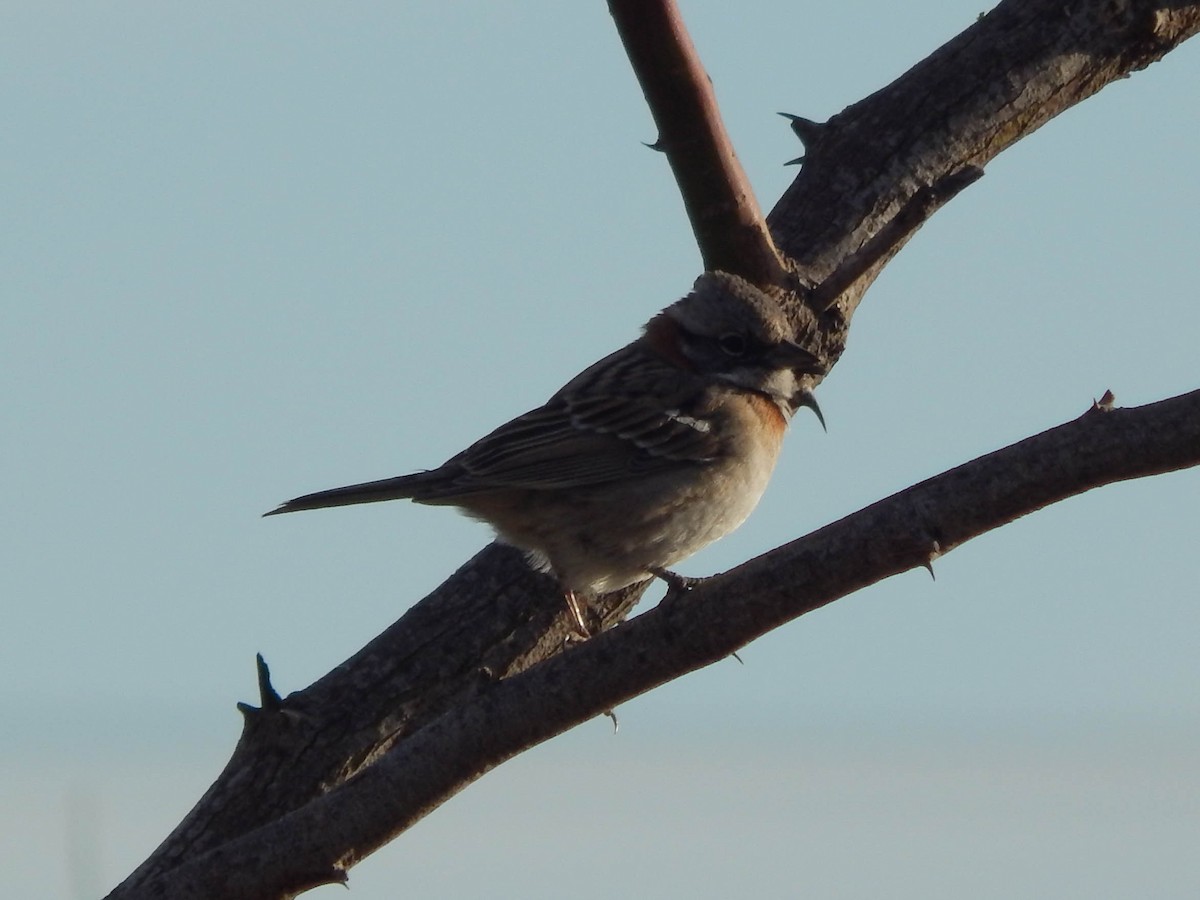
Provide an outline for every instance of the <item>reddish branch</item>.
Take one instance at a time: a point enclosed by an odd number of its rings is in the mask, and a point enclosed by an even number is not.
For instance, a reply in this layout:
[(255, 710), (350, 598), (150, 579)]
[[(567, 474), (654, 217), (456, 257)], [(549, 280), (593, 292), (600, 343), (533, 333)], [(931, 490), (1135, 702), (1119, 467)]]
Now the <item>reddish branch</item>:
[(665, 153), (677, 180), (706, 270), (722, 270), (741, 275), (755, 284), (786, 286), (784, 264), (773, 243), (755, 197), (723, 125), (713, 88), (688, 34), (681, 15), (674, 2), (638, 0), (609, 0), (609, 8), (659, 131), (653, 148)]

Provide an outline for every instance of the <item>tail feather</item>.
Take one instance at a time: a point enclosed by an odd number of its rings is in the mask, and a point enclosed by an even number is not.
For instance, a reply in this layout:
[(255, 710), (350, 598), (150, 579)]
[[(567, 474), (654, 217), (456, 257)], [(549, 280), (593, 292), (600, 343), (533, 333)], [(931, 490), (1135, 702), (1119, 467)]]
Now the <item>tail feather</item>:
[(293, 499), (264, 514), (268, 516), (297, 511), (410, 498), (416, 494), (428, 473), (413, 474), (346, 486), (304, 495)]

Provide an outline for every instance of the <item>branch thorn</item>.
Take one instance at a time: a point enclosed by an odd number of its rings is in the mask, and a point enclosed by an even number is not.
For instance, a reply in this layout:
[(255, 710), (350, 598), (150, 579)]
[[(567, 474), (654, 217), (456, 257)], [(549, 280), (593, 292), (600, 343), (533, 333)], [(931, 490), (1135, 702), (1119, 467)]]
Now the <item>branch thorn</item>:
[(1113, 410), (1115, 406), (1115, 396), (1111, 390), (1107, 389), (1099, 400), (1094, 400), (1091, 408), (1088, 412), (1108, 412)]
[[(815, 145), (823, 135), (827, 125), (803, 117), (779, 111), (779, 115), (789, 120), (791, 129), (807, 150)], [(803, 157), (798, 158), (802, 161)]]
[(271, 683), (269, 667), (261, 653), (256, 653), (256, 669), (261, 703), (264, 710), (278, 711), (283, 705), (283, 699), (274, 688)]
[(933, 568), (933, 562), (940, 557), (942, 551), (940, 543), (931, 536), (925, 558), (921, 565), (929, 572), (932, 580), (936, 581), (936, 575)]

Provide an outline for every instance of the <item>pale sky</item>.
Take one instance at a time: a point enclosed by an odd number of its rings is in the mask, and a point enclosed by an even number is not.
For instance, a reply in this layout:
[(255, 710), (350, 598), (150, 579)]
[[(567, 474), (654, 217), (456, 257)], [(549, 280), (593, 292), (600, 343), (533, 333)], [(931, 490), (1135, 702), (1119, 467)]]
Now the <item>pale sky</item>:
[[(255, 699), (253, 654), (263, 652), (283, 693), (303, 688), (363, 645), (488, 540), (487, 529), (445, 510), (393, 503), (261, 520), (259, 514), (297, 493), (434, 466), (507, 418), (537, 405), (582, 367), (633, 338), (643, 321), (686, 291), (701, 265), (665, 159), (641, 146), (655, 133), (603, 3), (522, 3), (0, 4), (0, 94), (5, 112), (0, 370), (4, 379), (0, 682), (0, 878), (15, 897), (101, 896), (147, 855), (219, 772), (239, 732), (235, 701)], [(785, 627), (724, 662), (620, 708), (621, 732), (595, 721), (495, 771), (350, 874), (353, 897), (939, 897), (1200, 896), (1200, 646), (1200, 471), (1101, 488), (956, 549), (928, 573), (909, 572)], [(798, 417), (764, 504), (739, 532), (678, 568), (692, 575), (720, 571), (938, 472), (1077, 416), (1108, 388), (1123, 406), (1150, 402), (1200, 387), (1195, 237), (1200, 197), (1200, 44), (1193, 43), (1067, 113), (1010, 151), (918, 233), (871, 290), (853, 325), (848, 352), (818, 392), (830, 429)], [(778, 110), (824, 119), (886, 83), (973, 21), (981, 6), (957, 2), (738, 5), (682, 2), (745, 168), (768, 209), (795, 173), (780, 164), (800, 152)]]

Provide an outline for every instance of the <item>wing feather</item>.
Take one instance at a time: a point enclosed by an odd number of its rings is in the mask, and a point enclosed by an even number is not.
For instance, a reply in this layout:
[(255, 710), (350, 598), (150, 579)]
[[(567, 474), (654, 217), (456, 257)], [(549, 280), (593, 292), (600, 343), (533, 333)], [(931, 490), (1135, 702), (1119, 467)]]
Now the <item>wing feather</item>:
[[(504, 487), (546, 490), (600, 484), (637, 475), (648, 475), (684, 463), (703, 464), (721, 456), (723, 449), (700, 404), (702, 391), (695, 381), (633, 344), (584, 371), (540, 408), (509, 421), (447, 462), (442, 468), (448, 476), (419, 499), (434, 499)], [(662, 385), (660, 392), (647, 392), (646, 384)]]

